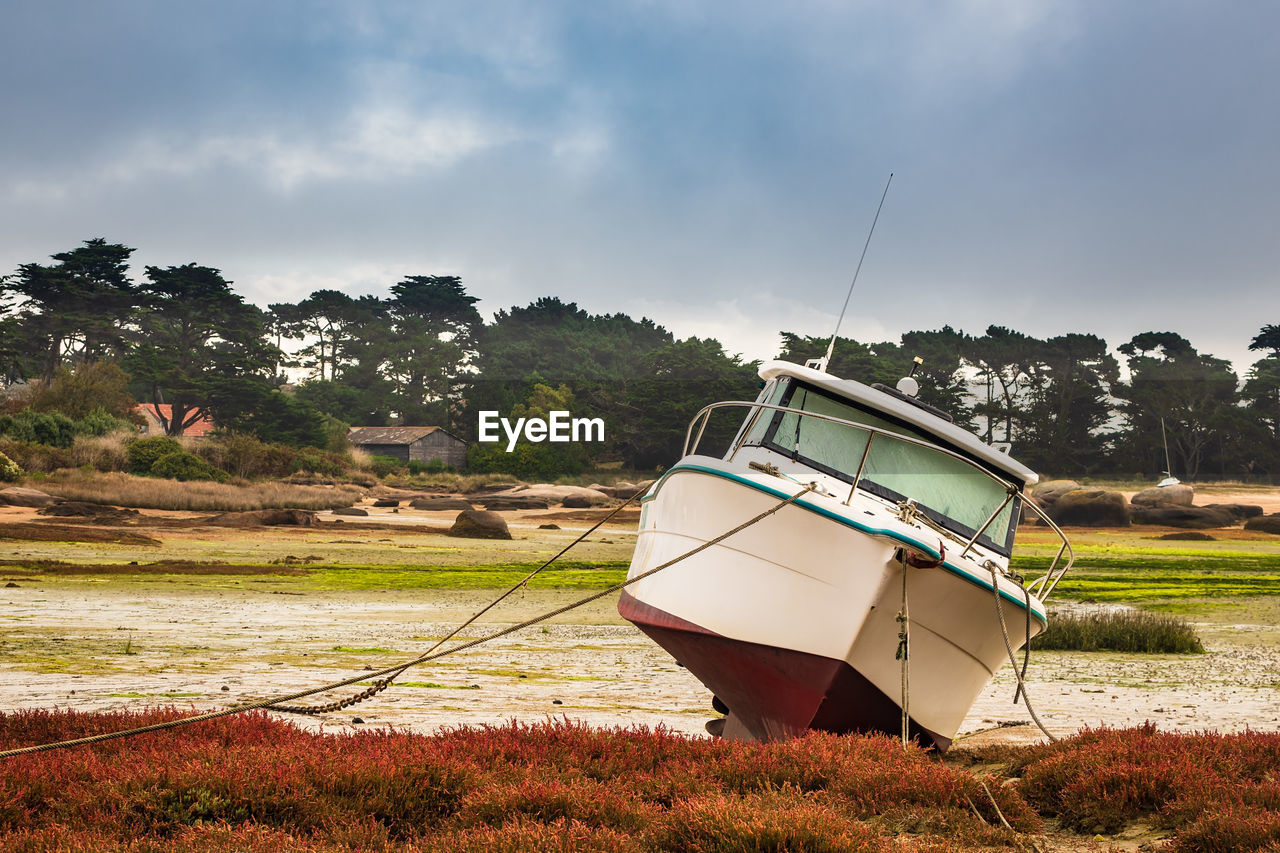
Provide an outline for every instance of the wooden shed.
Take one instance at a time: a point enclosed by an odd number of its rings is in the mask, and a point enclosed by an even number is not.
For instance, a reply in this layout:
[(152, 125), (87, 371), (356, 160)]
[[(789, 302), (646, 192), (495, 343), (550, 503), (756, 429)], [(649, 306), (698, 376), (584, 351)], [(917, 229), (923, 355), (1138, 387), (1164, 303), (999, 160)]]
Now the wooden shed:
[(437, 426), (406, 427), (354, 427), (347, 436), (352, 445), (374, 455), (392, 457), (406, 462), (415, 461), (423, 463), (439, 460), (456, 469), (462, 469), (466, 463), (467, 443)]

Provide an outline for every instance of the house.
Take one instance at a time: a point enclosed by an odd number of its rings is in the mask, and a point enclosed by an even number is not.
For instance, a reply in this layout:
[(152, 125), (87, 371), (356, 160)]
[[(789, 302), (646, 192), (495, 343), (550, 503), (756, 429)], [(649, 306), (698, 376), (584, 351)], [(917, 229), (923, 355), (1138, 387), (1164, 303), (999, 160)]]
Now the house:
[(403, 427), (354, 427), (347, 436), (352, 445), (373, 455), (391, 457), (407, 462), (415, 461), (423, 463), (439, 460), (445, 464), (456, 469), (465, 468), (467, 443), (437, 426)]
[[(139, 429), (140, 433), (146, 436), (162, 436), (167, 433), (161, 418), (172, 419), (172, 406), (168, 404), (143, 403), (135, 406), (135, 411), (142, 415), (144, 423)], [(200, 438), (207, 437), (216, 427), (207, 414), (202, 413), (201, 417), (184, 430), (183, 435), (187, 437)]]

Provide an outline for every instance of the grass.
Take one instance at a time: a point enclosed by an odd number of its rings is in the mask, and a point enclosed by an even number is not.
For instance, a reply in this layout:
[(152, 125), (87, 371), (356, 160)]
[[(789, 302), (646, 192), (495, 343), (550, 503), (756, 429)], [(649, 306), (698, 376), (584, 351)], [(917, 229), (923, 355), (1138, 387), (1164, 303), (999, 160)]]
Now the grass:
[[(1107, 836), (1145, 828), (1150, 845), (1175, 853), (1274, 852), (1280, 841), (1280, 733), (1170, 734), (1153, 728), (1090, 730), (1047, 746), (960, 748), (943, 760), (887, 737), (818, 735), (764, 745), (685, 737), (663, 729), (598, 729), (567, 722), (455, 729), (431, 736), (378, 731), (333, 735), (306, 732), (256, 712), (121, 741), (7, 759), (0, 777), (0, 850), (245, 851), (519, 851), (574, 850), (632, 853), (666, 851), (922, 851), (1079, 849)], [(97, 714), (37, 711), (0, 714), (0, 748), (28, 745), (174, 719), (175, 710)]]
[(202, 511), (219, 512), (282, 508), (321, 510), (350, 506), (362, 497), (365, 489), (352, 485), (324, 486), (295, 485), (281, 482), (243, 483), (183, 482), (118, 473), (91, 474), (76, 470), (59, 472), (39, 482), (38, 487), (47, 493), (68, 499), (124, 507), (182, 511)]
[(1203, 653), (1205, 649), (1189, 624), (1181, 618), (1129, 610), (1087, 614), (1052, 614), (1047, 630), (1033, 639), (1031, 645), (1033, 650), (1096, 651), (1161, 654)]

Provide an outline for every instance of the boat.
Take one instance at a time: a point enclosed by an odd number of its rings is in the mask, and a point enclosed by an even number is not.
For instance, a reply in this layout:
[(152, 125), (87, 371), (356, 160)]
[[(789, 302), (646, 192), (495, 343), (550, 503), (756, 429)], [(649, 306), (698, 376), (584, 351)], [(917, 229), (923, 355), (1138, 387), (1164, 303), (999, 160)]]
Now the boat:
[[(1025, 493), (1038, 476), (1002, 448), (988, 445), (918, 398), (918, 380), (905, 376), (896, 388), (835, 377), (821, 358), (801, 365), (775, 360), (761, 366), (762, 389), (755, 400), (712, 402), (691, 420), (682, 456), (642, 497), (637, 544), (617, 610), (709, 688), (719, 717), (707, 729), (728, 738), (763, 741), (797, 736), (809, 731), (897, 733), (943, 752), (949, 747), (973, 703), (1001, 666), (1047, 626), (1045, 602), (1071, 564), (1070, 545), (1062, 532)], [(1008, 565), (1022, 516), (1038, 516), (1062, 541), (1046, 572), (1027, 584)], [(739, 428), (724, 453), (699, 453), (710, 417), (742, 416)], [(753, 518), (755, 522), (726, 538), (725, 533)]]

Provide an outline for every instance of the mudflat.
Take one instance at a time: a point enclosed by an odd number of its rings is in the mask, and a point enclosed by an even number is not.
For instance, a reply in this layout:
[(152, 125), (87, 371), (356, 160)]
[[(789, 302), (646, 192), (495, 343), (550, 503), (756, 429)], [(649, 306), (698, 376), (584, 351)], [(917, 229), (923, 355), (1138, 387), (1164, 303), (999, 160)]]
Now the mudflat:
[[(130, 542), (8, 541), (8, 559), (0, 568), (0, 706), (7, 710), (38, 708), (98, 710), (164, 705), (203, 710), (299, 691), (414, 659), (495, 597), (498, 590), (435, 588), (414, 574), (418, 565), (464, 566), (471, 560), (522, 565), (551, 556), (587, 526), (586, 521), (561, 517), (562, 531), (539, 530), (539, 513), (510, 513), (511, 543), (466, 543), (433, 534), (449, 516), (395, 517), (395, 524), (297, 529), (219, 530), (171, 523), (176, 514), (148, 514), (127, 529), (159, 540), (157, 547)], [(453, 726), (565, 716), (600, 726), (660, 725), (697, 735), (712, 716), (710, 696), (700, 683), (616, 614), (612, 596), (473, 650), (411, 668), (379, 695), (343, 711), (290, 718), (308, 728), (387, 726), (425, 732)], [(1083, 727), (1135, 725), (1149, 720), (1165, 730), (1280, 730), (1280, 588), (1275, 595), (1186, 604), (1179, 611), (1195, 625), (1208, 652), (1202, 655), (1042, 652), (1033, 654), (1027, 678), (1032, 705), (1050, 732), (1066, 735)], [(977, 703), (961, 730), (970, 743), (1040, 739), (1023, 705), (1013, 705), (1014, 673), (1006, 665)], [(518, 592), (459, 636), (471, 639), (563, 606), (593, 591), (583, 588), (532, 588)], [(602, 527), (574, 556), (616, 568), (628, 558), (634, 539), (628, 525)], [(8, 523), (48, 523), (11, 508), (0, 513)], [(304, 702), (330, 702), (364, 689), (363, 683)], [(1280, 552), (1280, 538), (1253, 547)]]

